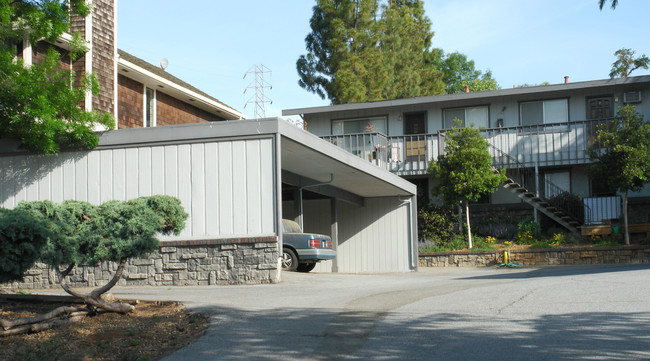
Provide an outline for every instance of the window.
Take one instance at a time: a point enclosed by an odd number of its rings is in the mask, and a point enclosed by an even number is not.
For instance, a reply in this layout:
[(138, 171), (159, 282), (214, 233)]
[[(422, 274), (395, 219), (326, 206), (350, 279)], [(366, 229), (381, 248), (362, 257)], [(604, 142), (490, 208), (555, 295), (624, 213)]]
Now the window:
[(345, 120), (336, 120), (332, 122), (332, 134), (336, 135), (362, 133), (373, 133), (377, 132), (387, 135), (386, 122), (386, 117), (374, 117), (372, 118), (365, 118)]
[(559, 123), (568, 121), (568, 104), (567, 99), (558, 99), (556, 100), (537, 101), (531, 102), (525, 102), (520, 104), (520, 109), (521, 125), (532, 125), (550, 123)]
[(489, 128), (489, 111), (487, 106), (482, 106), (478, 107), (470, 107), (464, 108), (444, 109), (444, 129), (449, 129), (455, 126), (454, 119), (457, 119), (461, 121), (461, 128), (471, 124), (476, 128)]
[(603, 97), (587, 99), (587, 120), (595, 120), (611, 118), (613, 117), (613, 100), (611, 96), (609, 97)]
[(151, 127), (155, 126), (155, 91), (147, 86), (145, 89), (145, 112), (144, 127)]

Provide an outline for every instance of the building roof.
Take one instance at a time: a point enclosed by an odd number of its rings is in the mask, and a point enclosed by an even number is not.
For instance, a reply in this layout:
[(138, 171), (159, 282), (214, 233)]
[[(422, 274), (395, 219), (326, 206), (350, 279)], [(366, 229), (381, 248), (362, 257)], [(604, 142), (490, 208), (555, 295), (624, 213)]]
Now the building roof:
[(360, 103), (352, 103), (336, 105), (305, 108), (286, 109), (282, 111), (282, 116), (312, 114), (330, 112), (372, 109), (391, 107), (441, 103), (450, 103), (481, 100), (504, 97), (542, 97), (556, 94), (560, 96), (565, 93), (574, 93), (582, 90), (615, 87), (629, 87), (631, 91), (637, 85), (650, 83), (650, 75), (600, 80), (527, 87), (503, 89), (488, 91), (439, 95)]
[(246, 119), (245, 115), (215, 98), (156, 66), (149, 63), (118, 48), (118, 72), (123, 75), (146, 84), (155, 84), (165, 92), (183, 101), (214, 114), (216, 114), (227, 120), (240, 119)]

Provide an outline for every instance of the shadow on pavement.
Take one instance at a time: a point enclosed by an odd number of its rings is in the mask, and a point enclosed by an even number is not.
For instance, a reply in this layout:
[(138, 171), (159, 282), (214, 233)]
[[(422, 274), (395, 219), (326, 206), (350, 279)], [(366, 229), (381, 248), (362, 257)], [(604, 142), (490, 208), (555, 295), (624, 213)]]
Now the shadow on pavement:
[(501, 269), (504, 273), (458, 278), (460, 280), (515, 279), (568, 276), (597, 274), (619, 272), (650, 270), (650, 264), (646, 264), (604, 265), (600, 264), (598, 265), (580, 265), (558, 266), (548, 266), (532, 268), (519, 268), (513, 269), (505, 268)]
[(341, 312), (312, 309), (278, 309), (259, 311), (245, 311), (234, 309), (204, 309), (212, 313), (212, 324), (205, 337), (163, 360), (295, 360), (371, 359), (392, 360), (493, 360), (516, 359), (553, 360), (607, 359), (611, 360), (650, 359), (650, 313), (572, 313), (513, 321), (490, 318), (479, 319), (475, 316), (449, 313), (426, 316), (364, 312)]

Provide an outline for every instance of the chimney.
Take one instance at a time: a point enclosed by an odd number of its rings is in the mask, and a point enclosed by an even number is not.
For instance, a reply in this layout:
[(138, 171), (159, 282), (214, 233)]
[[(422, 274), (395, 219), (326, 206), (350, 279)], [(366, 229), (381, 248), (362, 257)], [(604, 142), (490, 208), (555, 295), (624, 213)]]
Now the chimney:
[(569, 76), (564, 76), (564, 83), (567, 84), (569, 83)]
[(469, 93), (470, 92), (469, 88), (470, 87), (466, 85), (465, 88), (465, 93)]

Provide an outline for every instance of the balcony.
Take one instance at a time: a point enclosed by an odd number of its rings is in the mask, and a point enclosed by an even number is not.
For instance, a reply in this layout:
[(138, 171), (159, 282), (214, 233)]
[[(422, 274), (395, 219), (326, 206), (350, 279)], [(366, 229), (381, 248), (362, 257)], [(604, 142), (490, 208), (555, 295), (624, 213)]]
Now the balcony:
[[(589, 163), (588, 149), (594, 142), (596, 129), (601, 124), (607, 124), (609, 120), (588, 120), (525, 126), (491, 128), (482, 131), (483, 135), (493, 147), (498, 149), (510, 159), (514, 159), (518, 164), (528, 167), (540, 166), (538, 167), (582, 164)], [(363, 133), (323, 136), (322, 138), (344, 149), (385, 169), (402, 176), (427, 174), (428, 162), (444, 152), (445, 142), (445, 130), (437, 133), (397, 136), (390, 137), (380, 133)], [(508, 168), (508, 163), (499, 162)]]

